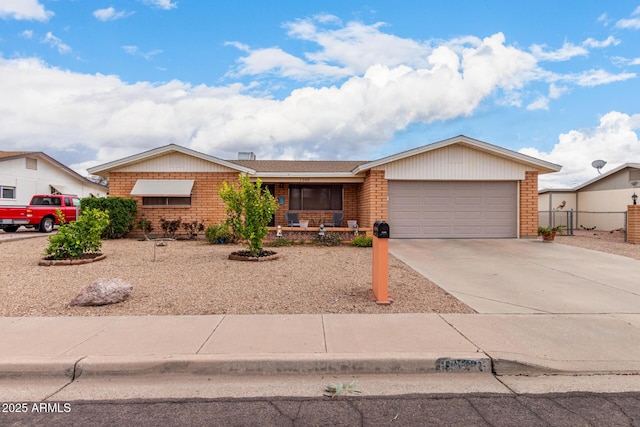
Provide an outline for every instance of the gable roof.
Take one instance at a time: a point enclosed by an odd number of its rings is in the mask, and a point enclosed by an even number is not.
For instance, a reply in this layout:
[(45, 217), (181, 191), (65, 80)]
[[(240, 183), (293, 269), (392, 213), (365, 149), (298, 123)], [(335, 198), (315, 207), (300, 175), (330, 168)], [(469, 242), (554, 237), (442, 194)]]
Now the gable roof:
[(165, 146), (160, 147), (97, 166), (88, 169), (88, 173), (100, 175), (104, 173), (108, 174), (110, 171), (165, 155), (169, 153), (176, 152), (197, 158), (233, 169), (243, 173), (254, 174), (256, 170), (224, 160), (193, 150), (174, 144), (170, 144)]
[(492, 155), (537, 169), (541, 173), (558, 172), (561, 166), (461, 135), (456, 137), (430, 144), (372, 161), (359, 160), (345, 161), (291, 160), (225, 160), (174, 144), (167, 145), (87, 169), (89, 173), (100, 175), (107, 175), (111, 171), (175, 152), (194, 157), (258, 177), (324, 177), (343, 178), (360, 176), (369, 169), (406, 158), (456, 144), (467, 146)]
[(561, 169), (560, 165), (552, 163), (497, 146), (462, 135), (419, 147), (363, 164), (355, 168), (353, 172), (356, 173), (368, 170), (372, 168), (403, 159), (456, 144), (460, 144), (509, 160), (536, 168), (541, 173), (546, 173), (557, 172)]
[(538, 191), (539, 194), (543, 194), (551, 192), (575, 192), (583, 189), (602, 180), (606, 179), (627, 168), (640, 170), (640, 163), (625, 163), (613, 169), (595, 177), (583, 183), (571, 188), (548, 188), (542, 189)]
[(18, 159), (21, 158), (39, 158), (52, 164), (63, 172), (68, 174), (78, 180), (104, 188), (106, 192), (107, 186), (92, 181), (76, 172), (43, 152), (27, 151), (14, 152), (8, 151), (0, 151), (0, 162)]
[(625, 163), (592, 179), (585, 182), (573, 188), (573, 191), (577, 191), (583, 189), (588, 186), (615, 174), (627, 168), (640, 169), (640, 163)]

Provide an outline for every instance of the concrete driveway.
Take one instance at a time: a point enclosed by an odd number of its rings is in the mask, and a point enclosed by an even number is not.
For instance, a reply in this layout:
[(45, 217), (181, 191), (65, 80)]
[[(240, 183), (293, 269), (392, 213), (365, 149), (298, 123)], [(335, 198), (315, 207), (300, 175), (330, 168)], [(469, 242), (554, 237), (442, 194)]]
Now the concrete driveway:
[[(474, 240), (441, 239), (427, 240), (406, 240), (392, 239), (389, 243), (390, 253), (398, 258), (454, 296), (480, 313), (599, 313), (640, 314), (640, 260), (559, 244), (526, 239)], [(393, 288), (388, 291), (393, 297)]]

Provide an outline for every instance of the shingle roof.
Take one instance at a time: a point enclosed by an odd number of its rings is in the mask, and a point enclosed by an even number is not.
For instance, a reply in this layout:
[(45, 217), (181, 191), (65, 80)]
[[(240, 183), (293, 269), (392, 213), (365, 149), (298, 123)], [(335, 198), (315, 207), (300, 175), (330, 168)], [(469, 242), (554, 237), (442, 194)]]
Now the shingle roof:
[(318, 161), (308, 160), (304, 161), (288, 160), (229, 160), (229, 162), (242, 166), (256, 170), (258, 172), (312, 172), (326, 172), (330, 173), (335, 172), (350, 172), (358, 166), (368, 161)]

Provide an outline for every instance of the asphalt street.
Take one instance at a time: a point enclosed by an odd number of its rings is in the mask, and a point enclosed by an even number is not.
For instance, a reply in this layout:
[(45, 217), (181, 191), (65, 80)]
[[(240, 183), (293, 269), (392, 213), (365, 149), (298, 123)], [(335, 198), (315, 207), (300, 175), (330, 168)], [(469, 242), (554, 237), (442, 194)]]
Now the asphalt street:
[(577, 426), (640, 426), (640, 392), (608, 394), (577, 393), (526, 395), (470, 394), (394, 396), (388, 397), (366, 397), (350, 395), (320, 398), (273, 398), (198, 400), (194, 399), (174, 400), (162, 400), (49, 402), (48, 409), (40, 403), (26, 403), (27, 412), (1, 412), (0, 426), (138, 426), (329, 426)]

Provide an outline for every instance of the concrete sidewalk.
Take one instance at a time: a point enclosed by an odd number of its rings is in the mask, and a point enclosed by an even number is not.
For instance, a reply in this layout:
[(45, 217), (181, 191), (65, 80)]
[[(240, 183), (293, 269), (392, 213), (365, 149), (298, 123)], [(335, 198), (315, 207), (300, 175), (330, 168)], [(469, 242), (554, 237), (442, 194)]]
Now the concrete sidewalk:
[(0, 318), (0, 397), (16, 400), (144, 398), (154, 397), (317, 396), (320, 384), (354, 379), (372, 394), (451, 393), (484, 392), (497, 393), (567, 391), (640, 391), (640, 297), (637, 289), (640, 261), (559, 245), (546, 245), (530, 241), (392, 242), (391, 251), (418, 271), (477, 310), (480, 314), (298, 315), (250, 315), (16, 318)]
[(459, 374), (470, 375), (477, 384), (490, 383), (495, 377), (521, 375), (570, 375), (574, 376), (625, 375), (625, 385), (640, 391), (640, 314), (476, 314), (469, 315), (443, 314), (327, 315), (247, 315), (111, 317), (0, 318), (0, 336), (4, 337), (0, 351), (0, 394), (17, 390), (15, 385), (38, 379), (49, 384), (32, 396), (44, 398), (70, 385), (88, 381), (97, 390), (103, 390), (104, 382), (123, 381), (128, 384), (153, 377), (166, 384), (168, 378), (194, 379), (258, 377), (265, 381), (274, 376), (313, 376), (320, 377), (386, 375), (406, 376), (406, 381), (417, 381), (418, 376), (431, 375), (432, 381), (459, 381)]

